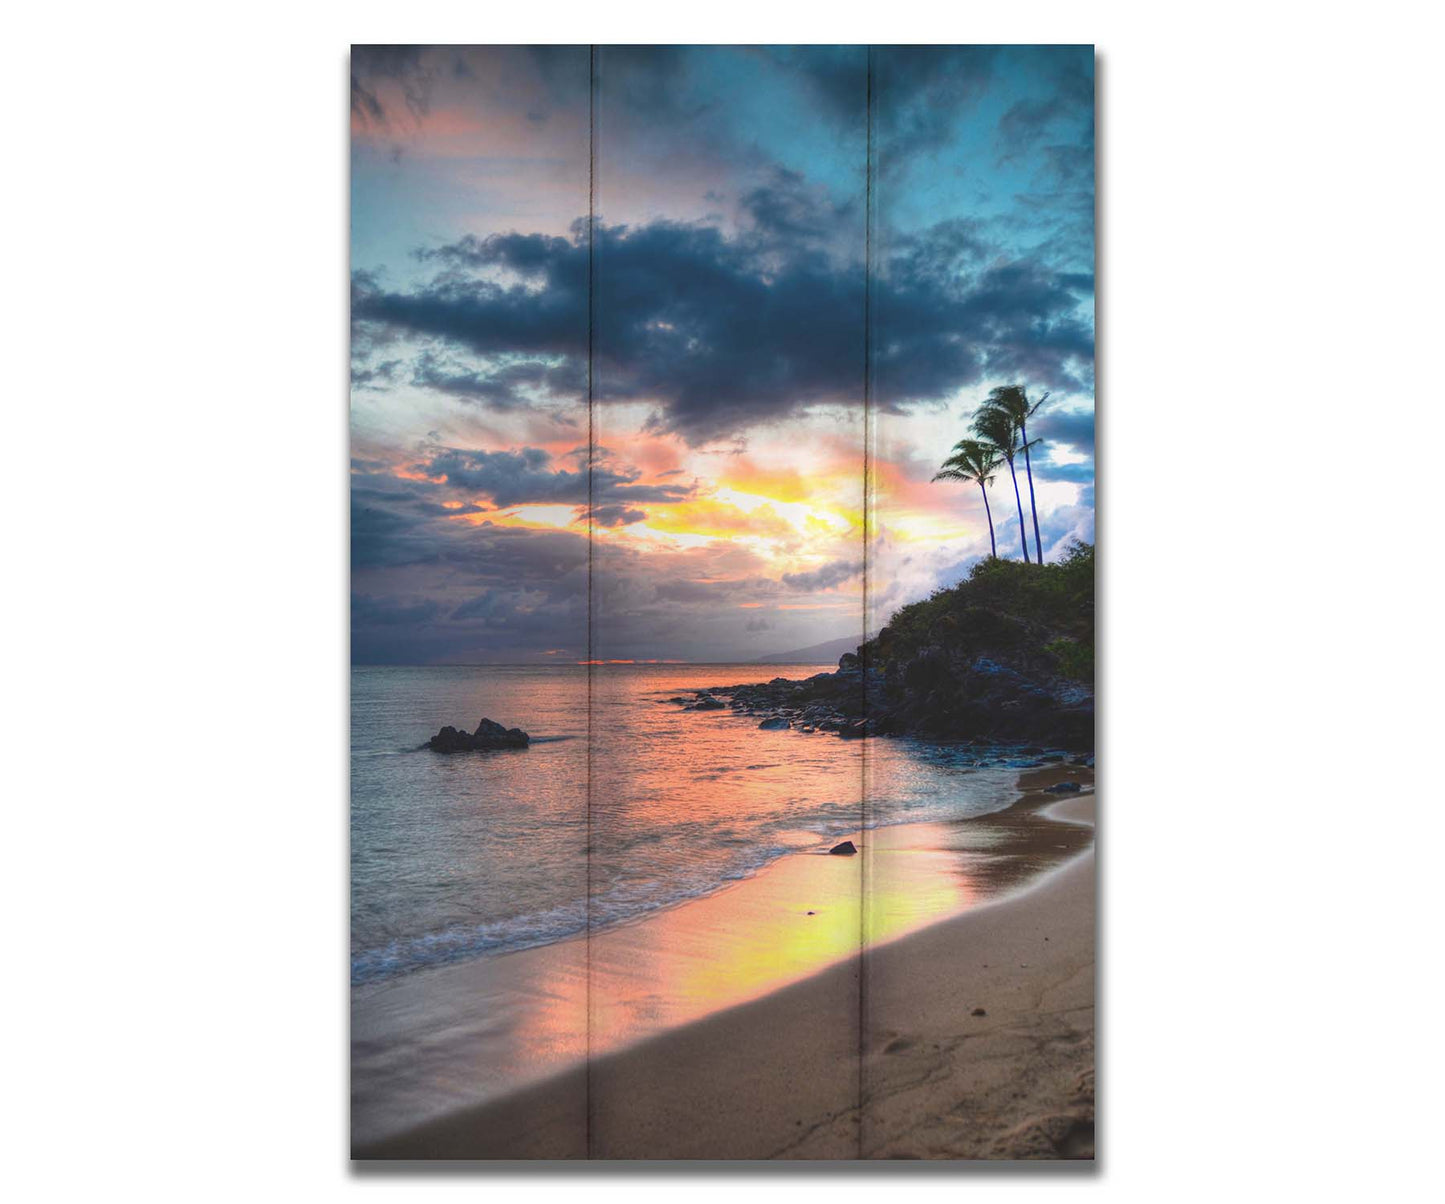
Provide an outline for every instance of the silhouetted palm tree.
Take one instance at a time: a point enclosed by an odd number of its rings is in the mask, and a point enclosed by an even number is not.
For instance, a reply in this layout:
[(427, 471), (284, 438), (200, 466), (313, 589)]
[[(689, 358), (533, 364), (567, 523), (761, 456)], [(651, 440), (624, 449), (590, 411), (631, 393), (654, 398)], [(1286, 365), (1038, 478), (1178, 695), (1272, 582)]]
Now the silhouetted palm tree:
[(965, 439), (956, 444), (951, 455), (944, 462), (940, 470), (931, 480), (936, 481), (941, 479), (971, 481), (979, 484), (983, 497), (989, 529), (992, 557), (997, 558), (996, 541), (987, 494), (986, 486), (993, 482), (995, 470), (1002, 461), (991, 445), (979, 441)]
[(973, 419), (973, 429), (977, 435), (1008, 463), (1014, 487), (1020, 527), (1021, 545), (1025, 562), (1030, 563), (1024, 517), (1014, 463), (1014, 458), (1019, 448), (1018, 444), (1019, 428), (1007, 410), (985, 405), (978, 410)]
[(1031, 473), (1030, 443), (1028, 439), (1026, 427), (1027, 420), (1035, 415), (1048, 399), (1050, 393), (1044, 392), (1036, 402), (1030, 403), (1024, 388), (1021, 384), (993, 388), (983, 406), (1005, 411), (1017, 427), (1025, 457), (1026, 471), (1030, 496), (1037, 562), (1042, 565), (1042, 552), (1035, 493)]

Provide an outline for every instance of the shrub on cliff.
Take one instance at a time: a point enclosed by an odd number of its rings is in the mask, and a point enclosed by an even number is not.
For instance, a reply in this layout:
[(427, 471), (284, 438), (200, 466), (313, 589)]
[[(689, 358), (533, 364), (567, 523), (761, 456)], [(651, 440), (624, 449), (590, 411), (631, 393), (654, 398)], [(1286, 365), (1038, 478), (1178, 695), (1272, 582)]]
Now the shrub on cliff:
[(974, 566), (967, 579), (954, 586), (937, 590), (928, 599), (902, 607), (875, 638), (861, 649), (868, 664), (886, 669), (890, 662), (904, 662), (926, 647), (939, 647), (968, 656), (993, 651), (1013, 654), (1057, 675), (1080, 681), (1093, 682), (1095, 559), (1094, 545), (1074, 542), (1060, 561), (1040, 566), (1011, 560), (985, 559)]

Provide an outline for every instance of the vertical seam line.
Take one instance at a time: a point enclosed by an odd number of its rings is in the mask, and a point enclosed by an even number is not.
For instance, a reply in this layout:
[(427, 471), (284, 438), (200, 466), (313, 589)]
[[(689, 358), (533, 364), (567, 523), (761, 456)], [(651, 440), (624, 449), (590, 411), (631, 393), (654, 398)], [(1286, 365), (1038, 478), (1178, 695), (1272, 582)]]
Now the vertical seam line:
[(592, 1059), (593, 987), (592, 962), (593, 902), (593, 792), (594, 723), (593, 710), (595, 659), (593, 616), (595, 541), (595, 498), (594, 465), (596, 452), (594, 375), (595, 321), (594, 267), (595, 263), (596, 79), (596, 44), (589, 46), (589, 138), (587, 246), (587, 400), (588, 422), (587, 473), (587, 597), (586, 610), (587, 638), (586, 693), (587, 724), (586, 777), (586, 833), (587, 867), (586, 875), (585, 1030), (586, 1071), (584, 1076), (585, 1152), (589, 1160), (593, 1155)]

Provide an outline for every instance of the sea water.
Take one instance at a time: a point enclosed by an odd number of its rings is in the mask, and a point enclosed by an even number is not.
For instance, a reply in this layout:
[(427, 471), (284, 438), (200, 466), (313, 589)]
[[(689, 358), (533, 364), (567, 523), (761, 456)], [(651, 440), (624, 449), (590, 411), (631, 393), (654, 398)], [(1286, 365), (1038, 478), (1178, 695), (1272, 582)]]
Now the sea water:
[[(826, 848), (839, 835), (881, 825), (970, 818), (1004, 808), (1016, 797), (1017, 773), (1005, 751), (891, 738), (846, 741), (829, 734), (758, 730), (759, 719), (727, 711), (693, 712), (670, 700), (700, 689), (828, 671), (823, 665), (606, 665), (587, 667), (586, 666), (360, 667), (352, 669), (351, 969), (353, 985), (377, 983), (433, 967), (555, 942), (637, 919), (745, 879), (785, 854)], [(530, 732), (529, 749), (444, 755), (430, 752), (425, 741), (446, 724), (473, 730), (483, 716)]]

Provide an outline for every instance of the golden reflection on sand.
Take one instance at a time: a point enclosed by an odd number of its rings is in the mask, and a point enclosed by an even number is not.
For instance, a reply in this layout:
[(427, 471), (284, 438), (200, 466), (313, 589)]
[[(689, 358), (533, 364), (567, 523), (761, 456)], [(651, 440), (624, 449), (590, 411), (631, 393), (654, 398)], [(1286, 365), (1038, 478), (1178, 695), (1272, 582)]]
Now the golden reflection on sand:
[(612, 1052), (666, 1030), (760, 997), (858, 955), (861, 949), (893, 941), (1005, 891), (1087, 846), (1089, 830), (1037, 820), (1032, 809), (1016, 808), (966, 822), (899, 825), (852, 835), (861, 852), (843, 857), (814, 851), (788, 856), (728, 889), (580, 939), (437, 969), (358, 994), (353, 1010), (353, 1128), (361, 1143), (544, 1078), (584, 1059)]
[[(787, 857), (733, 888), (596, 935), (590, 943), (590, 1001), (586, 983), (569, 971), (538, 987), (548, 1003), (527, 1014), (515, 1036), (525, 1043), (556, 1050), (575, 1026), (580, 1006), (590, 1006), (592, 1054), (607, 1053), (651, 1034), (761, 996), (859, 953), (865, 939), (872, 945), (892, 940), (967, 907), (977, 894), (949, 844), (947, 825), (923, 824), (853, 835), (862, 852), (852, 857), (812, 854)], [(859, 903), (867, 895), (866, 923)]]

